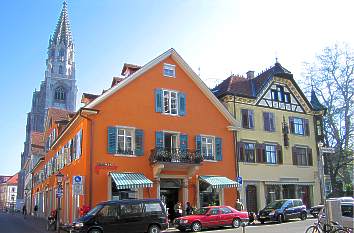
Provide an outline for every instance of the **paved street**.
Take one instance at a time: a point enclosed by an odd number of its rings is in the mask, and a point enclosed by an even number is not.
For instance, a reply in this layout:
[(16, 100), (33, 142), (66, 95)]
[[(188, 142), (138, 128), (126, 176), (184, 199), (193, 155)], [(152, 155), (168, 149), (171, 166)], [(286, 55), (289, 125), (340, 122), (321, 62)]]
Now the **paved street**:
[[(27, 217), (25, 220), (22, 215), (18, 214), (0, 213), (0, 233), (48, 233), (45, 229), (45, 221), (42, 219), (36, 219), (33, 217)], [(281, 224), (277, 224), (273, 223), (263, 225), (259, 224), (247, 226), (245, 230), (246, 233), (280, 233), (284, 232), (289, 233), (302, 233), (306, 231), (304, 230), (316, 220), (310, 219), (305, 221), (300, 221), (296, 220)], [(242, 233), (242, 228), (237, 229), (229, 228), (224, 228), (222, 229), (216, 230), (202, 231), (207, 233), (210, 232), (226, 233), (237, 232)], [(171, 229), (167, 232), (179, 232), (179, 230)]]

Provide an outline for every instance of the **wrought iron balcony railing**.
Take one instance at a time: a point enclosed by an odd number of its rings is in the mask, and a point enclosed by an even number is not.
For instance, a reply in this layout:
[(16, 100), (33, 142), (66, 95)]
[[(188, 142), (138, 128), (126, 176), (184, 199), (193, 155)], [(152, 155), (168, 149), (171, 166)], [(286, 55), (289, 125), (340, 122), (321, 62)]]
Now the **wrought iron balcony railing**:
[(151, 150), (150, 161), (152, 164), (159, 163), (177, 163), (196, 164), (200, 164), (203, 160), (203, 158), (199, 150), (182, 149), (178, 148), (155, 148)]

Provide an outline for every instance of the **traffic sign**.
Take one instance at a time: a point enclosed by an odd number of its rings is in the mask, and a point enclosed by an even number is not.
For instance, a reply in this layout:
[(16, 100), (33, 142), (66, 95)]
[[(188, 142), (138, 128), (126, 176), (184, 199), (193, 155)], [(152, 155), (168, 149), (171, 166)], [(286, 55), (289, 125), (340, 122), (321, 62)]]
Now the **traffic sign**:
[(243, 180), (241, 176), (240, 176), (238, 176), (236, 180), (236, 182), (240, 184), (241, 186), (243, 182)]
[(323, 153), (327, 153), (334, 154), (335, 152), (335, 148), (327, 148), (323, 147), (322, 149), (321, 147), (321, 152)]
[(73, 194), (76, 195), (83, 195), (83, 185), (79, 184), (73, 184)]
[(61, 198), (63, 195), (63, 189), (62, 188), (58, 188), (56, 192), (56, 196), (57, 198)]
[(83, 182), (82, 176), (73, 176), (73, 184), (81, 184), (82, 186), (82, 180)]

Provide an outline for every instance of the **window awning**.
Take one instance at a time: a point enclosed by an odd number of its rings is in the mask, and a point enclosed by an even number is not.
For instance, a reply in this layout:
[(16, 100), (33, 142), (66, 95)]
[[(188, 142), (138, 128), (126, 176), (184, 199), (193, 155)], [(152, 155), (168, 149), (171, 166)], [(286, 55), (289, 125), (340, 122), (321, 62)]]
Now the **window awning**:
[(153, 186), (153, 182), (145, 177), (143, 174), (139, 173), (110, 173), (111, 176), (117, 187), (117, 189), (121, 189), (138, 188), (142, 188), (151, 187)]
[(232, 180), (227, 178), (228, 177), (220, 176), (200, 176), (199, 178), (204, 181), (208, 183), (213, 187), (211, 188), (230, 188), (237, 187), (238, 185), (238, 183)]

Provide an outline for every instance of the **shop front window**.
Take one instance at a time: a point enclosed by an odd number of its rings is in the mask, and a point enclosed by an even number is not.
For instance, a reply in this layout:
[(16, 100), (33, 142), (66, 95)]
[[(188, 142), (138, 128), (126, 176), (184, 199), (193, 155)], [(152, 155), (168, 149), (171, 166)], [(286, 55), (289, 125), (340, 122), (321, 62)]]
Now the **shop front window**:
[(116, 185), (112, 179), (112, 200), (116, 200), (133, 199), (138, 199), (139, 195), (138, 194), (138, 189), (133, 188), (121, 189), (117, 189)]
[(280, 198), (280, 186), (276, 185), (266, 185), (266, 203), (268, 204), (276, 200), (279, 200)]
[(211, 206), (216, 206), (220, 205), (219, 190), (215, 189), (212, 188), (208, 183), (201, 181), (199, 181), (200, 202), (200, 207)]

